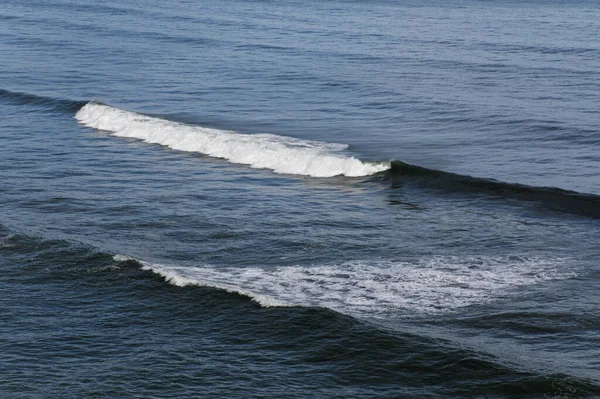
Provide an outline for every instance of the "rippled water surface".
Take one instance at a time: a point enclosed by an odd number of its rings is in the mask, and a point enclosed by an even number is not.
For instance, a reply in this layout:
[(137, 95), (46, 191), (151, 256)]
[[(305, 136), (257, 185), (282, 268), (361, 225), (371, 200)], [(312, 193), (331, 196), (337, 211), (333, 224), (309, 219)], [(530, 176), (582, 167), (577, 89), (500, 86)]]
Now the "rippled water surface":
[(102, 1), (90, 4), (78, 0), (34, 2), (8, 0), (0, 5), (0, 391), (5, 398), (153, 397), (320, 398), (493, 398), (590, 398), (600, 396), (600, 239), (600, 6), (594, 2), (513, 1), (339, 2), (243, 1), (211, 2)]

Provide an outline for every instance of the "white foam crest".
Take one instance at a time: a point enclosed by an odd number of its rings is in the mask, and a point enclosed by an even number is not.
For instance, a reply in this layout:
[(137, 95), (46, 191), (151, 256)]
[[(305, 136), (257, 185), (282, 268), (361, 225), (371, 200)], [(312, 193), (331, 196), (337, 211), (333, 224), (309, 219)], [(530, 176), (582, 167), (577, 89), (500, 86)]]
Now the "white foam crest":
[(146, 116), (94, 102), (90, 102), (80, 109), (74, 118), (86, 126), (111, 132), (117, 136), (136, 138), (151, 143), (163, 145), (177, 150), (202, 153), (214, 157), (226, 159), (234, 163), (249, 165), (254, 168), (266, 168), (282, 174), (306, 175), (316, 177), (328, 177), (343, 175), (353, 177), (371, 175), (391, 168), (389, 163), (367, 163), (355, 158), (334, 153), (348, 147), (346, 145), (302, 140), (269, 134), (241, 134), (234, 132), (186, 125), (165, 120)]
[(239, 287), (226, 281), (213, 280), (209, 276), (202, 278), (195, 273), (190, 273), (191, 271), (198, 270), (183, 267), (159, 265), (141, 261), (143, 270), (149, 270), (165, 278), (165, 281), (176, 286), (184, 287), (189, 285), (211, 287), (221, 289), (231, 293), (235, 293), (248, 297), (259, 304), (264, 307), (275, 307), (290, 306), (287, 304), (268, 296), (253, 292)]
[(246, 268), (181, 267), (142, 262), (145, 270), (150, 270), (164, 277), (169, 283), (180, 286), (190, 285), (209, 286), (248, 296), (263, 306), (309, 306), (326, 307), (352, 316), (376, 318), (403, 317), (415, 314), (428, 314), (452, 311), (472, 305), (482, 304), (512, 295), (517, 288), (534, 285), (544, 281), (565, 279), (575, 277), (576, 273), (563, 271), (567, 260), (538, 258), (473, 256), (469, 257), (433, 257), (413, 261), (355, 261), (329, 265), (305, 266), (291, 266), (268, 269), (254, 267)]
[(121, 254), (117, 254), (113, 256), (113, 260), (117, 262), (123, 262), (135, 260), (137, 259), (131, 257), (127, 255)]

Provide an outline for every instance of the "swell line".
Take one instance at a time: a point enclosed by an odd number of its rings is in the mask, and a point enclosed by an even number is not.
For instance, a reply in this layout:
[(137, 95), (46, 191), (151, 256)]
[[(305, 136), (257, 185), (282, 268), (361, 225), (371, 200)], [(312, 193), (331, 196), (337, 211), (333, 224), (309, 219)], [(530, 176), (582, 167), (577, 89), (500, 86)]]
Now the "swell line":
[(554, 210), (571, 213), (594, 218), (600, 218), (600, 195), (579, 192), (553, 187), (546, 187), (532, 186), (516, 183), (509, 183), (492, 179), (475, 177), (421, 167), (396, 160), (391, 162), (391, 166), (389, 170), (379, 175), (395, 184), (412, 183), (426, 187), (431, 187), (452, 193), (459, 193), (486, 194), (494, 197), (505, 198), (510, 198), (544, 204)]
[(30, 105), (49, 109), (55, 111), (66, 113), (71, 113), (75, 112), (85, 105), (88, 101), (82, 101), (56, 98), (52, 97), (12, 91), (0, 88), (0, 101), (2, 101), (18, 105)]
[(430, 187), (450, 193), (469, 195), (485, 194), (491, 198), (507, 198), (542, 204), (551, 210), (570, 213), (600, 219), (600, 195), (584, 193), (552, 187), (541, 187), (458, 174), (409, 164), (399, 160), (384, 162), (366, 162), (343, 153), (348, 145), (304, 140), (272, 134), (243, 134), (231, 131), (194, 126), (123, 110), (92, 100), (81, 107), (74, 117), (83, 125), (110, 132), (116, 136), (136, 138), (145, 142), (163, 145), (176, 150), (201, 153), (212, 157), (225, 159), (233, 163), (249, 165), (254, 168), (270, 169), (276, 173), (317, 177), (345, 176), (349, 177), (372, 176), (372, 180), (391, 181), (394, 185), (409, 183), (424, 187)]

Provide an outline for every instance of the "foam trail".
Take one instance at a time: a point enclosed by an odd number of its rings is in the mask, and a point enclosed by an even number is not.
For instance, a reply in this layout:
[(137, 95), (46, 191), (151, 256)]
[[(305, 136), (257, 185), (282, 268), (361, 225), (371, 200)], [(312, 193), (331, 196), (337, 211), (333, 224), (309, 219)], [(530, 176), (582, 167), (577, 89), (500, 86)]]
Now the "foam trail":
[(186, 125), (126, 111), (96, 102), (91, 102), (80, 108), (75, 117), (79, 122), (89, 127), (109, 131), (118, 136), (137, 138), (149, 143), (161, 144), (177, 150), (202, 153), (214, 157), (226, 159), (234, 163), (245, 164), (255, 168), (266, 168), (282, 174), (306, 175), (316, 177), (330, 177), (340, 175), (354, 177), (371, 175), (389, 169), (390, 163), (373, 163), (363, 162), (358, 159), (339, 154), (347, 145), (302, 140), (270, 134), (241, 134), (234, 132)]
[[(435, 314), (454, 311), (469, 306), (482, 304), (522, 294), (524, 289), (530, 291), (533, 286), (546, 281), (567, 279), (577, 276), (573, 271), (564, 271), (570, 266), (568, 260), (536, 257), (514, 257), (467, 256), (463, 257), (432, 257), (409, 261), (353, 261), (336, 264), (307, 266), (289, 266), (265, 269), (257, 267), (239, 268), (192, 267), (158, 264), (140, 261), (144, 270), (150, 270), (163, 277), (167, 282), (179, 286), (194, 285), (212, 287), (247, 296), (263, 306), (295, 306), (326, 307), (352, 316), (384, 319), (422, 314)], [(119, 255), (116, 259), (126, 259)]]

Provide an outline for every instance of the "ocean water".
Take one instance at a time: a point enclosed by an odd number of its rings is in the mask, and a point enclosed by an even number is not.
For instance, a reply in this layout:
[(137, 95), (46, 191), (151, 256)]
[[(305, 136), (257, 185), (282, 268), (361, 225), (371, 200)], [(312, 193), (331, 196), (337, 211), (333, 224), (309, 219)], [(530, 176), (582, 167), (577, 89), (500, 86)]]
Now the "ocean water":
[(160, 1), (2, 0), (0, 8), (0, 398), (600, 398), (600, 3), (593, 1), (435, 1)]

